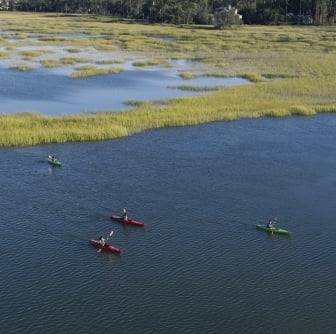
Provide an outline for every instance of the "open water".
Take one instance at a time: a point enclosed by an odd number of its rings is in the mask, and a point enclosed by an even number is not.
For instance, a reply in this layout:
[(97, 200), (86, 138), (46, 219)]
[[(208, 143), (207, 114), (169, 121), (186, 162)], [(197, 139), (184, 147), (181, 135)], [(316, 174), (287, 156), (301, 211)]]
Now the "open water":
[[(0, 149), (1, 256), (0, 261), (0, 328), (3, 333), (130, 333), (215, 333), (334, 334), (336, 326), (335, 307), (336, 295), (335, 288), (336, 266), (335, 256), (336, 176), (336, 115), (326, 114), (313, 117), (268, 118), (215, 123), (192, 127), (155, 130), (113, 141)], [(109, 242), (121, 249), (121, 254), (99, 253), (88, 243), (89, 239), (109, 234), (112, 229), (114, 233)], [(256, 223), (266, 222), (270, 217), (277, 217), (278, 226), (290, 230), (293, 236), (270, 235), (255, 228)], [(130, 216), (145, 223), (145, 229), (132, 226), (123, 226), (109, 219), (110, 214), (120, 214), (123, 207), (127, 208)], [(62, 168), (51, 167), (45, 160), (49, 153), (57, 154), (64, 164)]]

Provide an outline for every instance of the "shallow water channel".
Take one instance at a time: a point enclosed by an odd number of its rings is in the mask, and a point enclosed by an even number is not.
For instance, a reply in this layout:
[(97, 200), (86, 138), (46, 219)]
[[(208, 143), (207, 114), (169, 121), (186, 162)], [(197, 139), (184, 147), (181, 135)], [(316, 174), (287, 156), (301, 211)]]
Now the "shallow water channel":
[(227, 86), (247, 84), (246, 80), (238, 78), (229, 78), (199, 77), (189, 80), (184, 80), (179, 77), (177, 70), (151, 69), (140, 70), (132, 68), (117, 74), (105, 75), (74, 79), (69, 77), (68, 73), (62, 69), (47, 69), (41, 68), (25, 72), (4, 68), (0, 68), (1, 81), (0, 86), (0, 113), (10, 113), (24, 111), (34, 111), (45, 115), (56, 116), (67, 114), (112, 110), (116, 111), (129, 108), (124, 102), (132, 100), (140, 101), (159, 100), (182, 96), (205, 94), (205, 92), (180, 90), (175, 87), (183, 85), (197, 87), (208, 87)]

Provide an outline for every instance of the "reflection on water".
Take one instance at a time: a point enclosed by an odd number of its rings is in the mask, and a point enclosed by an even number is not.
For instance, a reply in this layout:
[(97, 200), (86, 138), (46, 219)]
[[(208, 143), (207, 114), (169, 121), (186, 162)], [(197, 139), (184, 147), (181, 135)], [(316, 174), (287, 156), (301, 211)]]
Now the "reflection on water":
[(176, 70), (153, 69), (149, 70), (129, 70), (116, 74), (83, 78), (72, 79), (65, 75), (44, 69), (24, 72), (0, 68), (0, 75), (2, 79), (0, 86), (0, 96), (1, 100), (0, 113), (11, 113), (21, 111), (33, 111), (48, 115), (56, 116), (64, 114), (112, 110), (121, 110), (129, 107), (123, 103), (129, 100), (147, 101), (154, 99), (165, 99), (182, 96), (189, 96), (202, 94), (195, 91), (185, 91), (169, 88), (185, 84), (189, 86), (219, 86), (248, 84), (246, 80), (238, 78), (231, 78), (227, 79), (221, 78), (204, 77), (196, 78), (186, 81), (180, 78)]
[[(191, 96), (210, 93), (200, 89), (190, 90), (178, 89), (183, 86), (204, 87), (228, 86), (249, 84), (249, 81), (239, 78), (219, 78), (203, 76), (202, 63), (197, 61), (167, 59), (172, 67), (151, 66), (139, 69), (133, 65), (139, 56), (120, 50), (107, 51), (98, 50), (90, 46), (76, 48), (76, 58), (86, 59), (81, 65), (94, 66), (98, 68), (110, 67), (114, 60), (119, 63), (115, 65), (123, 69), (122, 73), (82, 78), (72, 79), (68, 76), (75, 70), (73, 65), (50, 68), (45, 68), (40, 64), (45, 60), (53, 60), (57, 62), (63, 57), (73, 57), (69, 50), (69, 45), (46, 45), (47, 41), (39, 42), (44, 38), (78, 39), (85, 38), (102, 38), (104, 35), (89, 35), (80, 33), (72, 34), (55, 34), (29, 33), (25, 39), (22, 35), (12, 31), (2, 31), (0, 36), (9, 42), (14, 43), (19, 40), (20, 44), (16, 45), (16, 52), (11, 52), (9, 57), (3, 57), (0, 67), (1, 82), (0, 87), (0, 113), (10, 113), (30, 111), (52, 116), (68, 114), (103, 111), (115, 111), (131, 108), (125, 101), (138, 101), (161, 100), (184, 96)], [(178, 75), (182, 71), (190, 71), (195, 77), (189, 80), (184, 80)], [(22, 58), (22, 52), (37, 51), (37, 55), (29, 59)], [(25, 65), (35, 70), (25, 72), (11, 69), (10, 68)], [(175, 40), (170, 36), (155, 36), (168, 42)]]

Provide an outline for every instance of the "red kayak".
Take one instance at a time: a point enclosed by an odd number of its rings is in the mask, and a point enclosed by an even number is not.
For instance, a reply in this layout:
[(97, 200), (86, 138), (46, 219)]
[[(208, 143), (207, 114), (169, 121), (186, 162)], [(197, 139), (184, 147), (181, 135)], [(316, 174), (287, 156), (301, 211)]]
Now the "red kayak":
[[(120, 254), (118, 253), (122, 252), (118, 248), (108, 244), (105, 244), (102, 249), (108, 251), (116, 253)], [(97, 248), (101, 247), (100, 246), (99, 241), (92, 239), (91, 240), (90, 238), (89, 243), (92, 245)]]
[(144, 227), (144, 223), (140, 222), (130, 218), (124, 219), (123, 217), (117, 216), (112, 215), (111, 218), (111, 219), (122, 223), (127, 224), (135, 225), (140, 227)]

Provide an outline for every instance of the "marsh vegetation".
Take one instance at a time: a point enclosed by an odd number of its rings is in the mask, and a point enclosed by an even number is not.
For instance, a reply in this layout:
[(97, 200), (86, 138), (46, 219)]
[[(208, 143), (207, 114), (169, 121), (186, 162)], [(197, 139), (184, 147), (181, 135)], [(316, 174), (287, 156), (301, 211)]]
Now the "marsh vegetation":
[[(0, 27), (5, 33), (1, 37), (3, 47), (0, 51), (1, 58), (9, 63), (9, 68), (31, 69), (37, 66), (72, 66), (74, 76), (103, 74), (122, 70), (123, 61), (131, 61), (140, 67), (153, 66), (168, 66), (181, 59), (190, 63), (191, 67), (180, 72), (186, 79), (203, 75), (223, 77), (241, 77), (249, 79), (254, 84), (241, 86), (216, 88), (216, 91), (201, 96), (172, 99), (159, 104), (152, 101), (145, 103), (134, 103), (133, 110), (118, 112), (99, 112), (95, 114), (55, 117), (49, 117), (33, 113), (21, 113), (0, 116), (0, 146), (17, 146), (44, 143), (111, 139), (132, 134), (152, 128), (193, 125), (207, 122), (267, 116), (277, 117), (293, 115), (313, 115), (320, 112), (336, 112), (336, 29), (329, 26), (241, 26), (220, 30), (202, 29), (202, 27), (130, 24), (97, 19), (93, 16), (66, 16), (19, 13), (0, 13)], [(82, 56), (81, 51), (89, 49), (99, 50), (102, 60)], [(55, 54), (50, 58), (50, 49), (63, 49), (59, 57)], [(99, 61), (104, 69), (93, 67)], [(111, 62), (119, 63), (118, 67), (110, 67)], [(162, 36), (171, 37), (166, 40)]]

